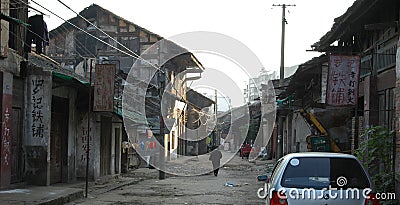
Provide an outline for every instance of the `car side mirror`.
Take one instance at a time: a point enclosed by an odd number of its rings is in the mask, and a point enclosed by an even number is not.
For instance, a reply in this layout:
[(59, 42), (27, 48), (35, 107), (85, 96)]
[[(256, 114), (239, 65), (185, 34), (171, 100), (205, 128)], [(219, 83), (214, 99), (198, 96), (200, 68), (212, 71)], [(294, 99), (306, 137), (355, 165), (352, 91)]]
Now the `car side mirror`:
[(258, 181), (266, 181), (264, 182), (269, 183), (270, 179), (267, 175), (258, 175), (257, 177)]

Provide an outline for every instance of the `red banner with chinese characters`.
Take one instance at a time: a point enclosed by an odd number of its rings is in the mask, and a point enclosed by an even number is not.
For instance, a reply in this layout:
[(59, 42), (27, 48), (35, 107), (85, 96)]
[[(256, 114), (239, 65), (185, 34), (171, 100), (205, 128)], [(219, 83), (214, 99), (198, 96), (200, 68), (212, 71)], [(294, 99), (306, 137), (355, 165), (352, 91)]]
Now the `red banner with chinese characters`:
[(360, 60), (360, 56), (331, 55), (329, 57), (328, 86), (327, 87), (327, 99), (326, 103), (333, 106), (341, 106), (356, 105), (358, 97), (359, 76)]

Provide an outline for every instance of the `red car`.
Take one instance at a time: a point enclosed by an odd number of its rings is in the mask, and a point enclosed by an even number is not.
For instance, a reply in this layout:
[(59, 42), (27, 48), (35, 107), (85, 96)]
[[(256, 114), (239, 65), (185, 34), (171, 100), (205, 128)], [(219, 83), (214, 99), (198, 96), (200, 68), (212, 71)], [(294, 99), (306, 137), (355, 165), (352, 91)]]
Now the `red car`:
[(250, 153), (252, 149), (253, 148), (249, 145), (251, 144), (243, 144), (240, 149), (240, 155), (242, 158), (243, 159), (244, 157), (248, 158)]

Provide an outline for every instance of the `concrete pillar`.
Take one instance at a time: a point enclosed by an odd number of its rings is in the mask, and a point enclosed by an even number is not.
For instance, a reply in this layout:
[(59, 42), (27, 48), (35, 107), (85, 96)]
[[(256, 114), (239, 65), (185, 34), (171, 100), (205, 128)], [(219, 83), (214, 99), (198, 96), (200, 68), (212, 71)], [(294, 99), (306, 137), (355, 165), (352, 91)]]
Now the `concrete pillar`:
[(87, 112), (83, 112), (78, 114), (79, 115), (79, 119), (77, 131), (78, 135), (77, 136), (78, 138), (76, 142), (76, 177), (79, 179), (85, 179), (86, 175), (86, 153), (88, 148), (86, 143), (89, 137), (89, 151), (90, 149), (89, 156), (89, 179), (92, 180), (96, 179), (100, 174), (100, 163), (99, 165), (100, 157), (100, 137), (98, 132), (100, 128), (96, 122), (96, 116), (92, 113), (90, 120), (90, 129), (88, 129), (88, 119)]
[[(376, 71), (372, 71), (370, 76), (365, 77), (364, 86), (364, 127), (370, 127), (378, 125), (379, 119), (379, 100), (377, 92), (377, 82)], [(375, 68), (372, 69), (375, 70)]]
[(24, 102), (25, 109), (24, 132), (24, 142), (26, 169), (26, 178), (28, 183), (38, 185), (50, 185), (50, 146), (51, 112), (52, 88), (52, 76), (50, 72), (42, 70), (38, 68), (29, 67), (27, 71), (27, 76), (25, 79), (25, 104)]
[(11, 150), (12, 142), (12, 99), (13, 75), (9, 73), (2, 73), (0, 77), (1, 82), (0, 84), (2, 92), (1, 105), (1, 123), (2, 121), (1, 130), (1, 144), (0, 148), (1, 152), (0, 167), (0, 188), (6, 188), (10, 185), (11, 179), (11, 172), (12, 154)]

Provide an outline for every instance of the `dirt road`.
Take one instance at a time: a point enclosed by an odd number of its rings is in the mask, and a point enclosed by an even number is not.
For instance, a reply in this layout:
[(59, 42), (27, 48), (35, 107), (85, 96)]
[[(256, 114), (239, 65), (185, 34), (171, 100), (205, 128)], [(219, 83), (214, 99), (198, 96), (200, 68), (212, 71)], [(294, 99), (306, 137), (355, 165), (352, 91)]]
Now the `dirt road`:
[(262, 204), (263, 200), (258, 198), (257, 194), (257, 190), (263, 186), (263, 183), (257, 181), (256, 176), (266, 170), (270, 169), (271, 164), (264, 161), (258, 161), (251, 163), (237, 156), (222, 167), (217, 177), (211, 174), (198, 176), (186, 177), (173, 176), (167, 175), (167, 178), (163, 180), (158, 180), (158, 171), (149, 169), (139, 169), (131, 172), (124, 177), (142, 178), (138, 183), (123, 187), (104, 193), (97, 195), (92, 195), (90, 198), (71, 203), (72, 204), (167, 204)]

